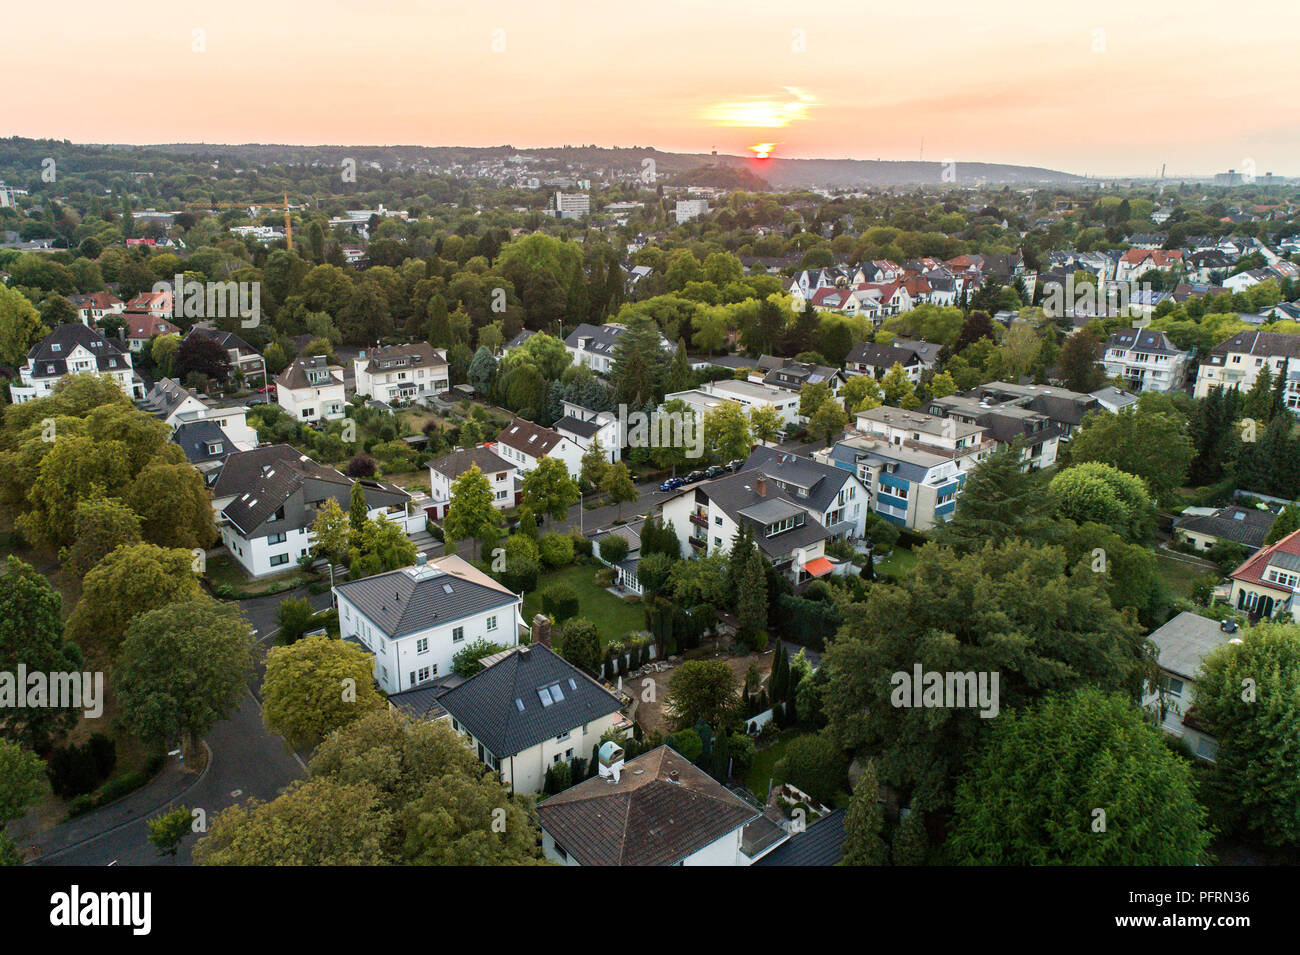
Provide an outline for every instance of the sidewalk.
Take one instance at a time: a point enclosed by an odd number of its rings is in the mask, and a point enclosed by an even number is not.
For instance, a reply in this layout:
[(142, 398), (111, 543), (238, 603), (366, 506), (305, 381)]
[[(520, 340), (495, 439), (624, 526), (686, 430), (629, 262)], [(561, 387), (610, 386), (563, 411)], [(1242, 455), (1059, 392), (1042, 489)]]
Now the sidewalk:
[(10, 830), (24, 854), (34, 848), (39, 852), (33, 862), (50, 857), (138, 820), (154, 816), (180, 802), (185, 794), (202, 780), (211, 763), (212, 755), (205, 742), (206, 762), (202, 772), (195, 773), (182, 770), (180, 762), (170, 756), (164, 769), (149, 783), (109, 805), (62, 823), (31, 837), (24, 834), (20, 828), (25, 826), (27, 819), (12, 825)]

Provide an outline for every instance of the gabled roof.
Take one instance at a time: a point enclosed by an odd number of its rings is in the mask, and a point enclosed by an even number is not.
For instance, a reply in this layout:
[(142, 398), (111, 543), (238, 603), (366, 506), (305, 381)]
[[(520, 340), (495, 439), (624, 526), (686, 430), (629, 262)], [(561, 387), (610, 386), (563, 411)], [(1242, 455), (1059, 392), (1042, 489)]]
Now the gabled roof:
[(1175, 355), (1181, 354), (1180, 350), (1172, 343), (1164, 332), (1159, 330), (1130, 328), (1120, 330), (1109, 336), (1105, 343), (1106, 349), (1134, 350), (1156, 354)]
[[(332, 497), (346, 510), (355, 480), (334, 469), (322, 466), (292, 447), (281, 444), (262, 447), (230, 455), (213, 487), (213, 498), (233, 498), (222, 510), (223, 516), (246, 536), (256, 537), (255, 531), (268, 521), (299, 490), (303, 491), (303, 507), (291, 513), (287, 510), (279, 525), (285, 529), (297, 529), (310, 526), (315, 518), (317, 506)], [(384, 506), (405, 506), (411, 496), (400, 487), (371, 480), (360, 480), (369, 508)]]
[(620, 710), (622, 701), (584, 673), (543, 645), (516, 648), (439, 698), (442, 706), (497, 758), (509, 757)]
[(922, 363), (919, 355), (910, 348), (900, 347), (893, 343), (882, 345), (871, 342), (863, 342), (854, 346), (846, 356), (846, 363), (867, 365), (872, 367), (888, 369), (897, 362), (905, 367)]
[(842, 488), (854, 475), (841, 468), (820, 463), (809, 458), (763, 446), (755, 448), (739, 469), (740, 474), (752, 470), (760, 471), (775, 482), (807, 489), (808, 497), (795, 499), (823, 513), (828, 510)]
[(427, 565), (405, 568), (335, 585), (339, 596), (345, 598), (391, 639), (412, 634), (499, 607), (506, 607), (519, 600), (518, 596), (480, 572), (469, 573), (453, 560), (446, 557)]
[(180, 424), (173, 433), (170, 440), (182, 448), (190, 465), (222, 460), (238, 450), (233, 441), (213, 420), (198, 420)]
[[(743, 521), (758, 531), (781, 516), (797, 512), (804, 515), (803, 523), (769, 537), (760, 532), (755, 534), (756, 542), (767, 556), (775, 560), (785, 557), (793, 550), (829, 538), (830, 534), (818, 518), (808, 512), (816, 507), (808, 504), (807, 510), (795, 496), (779, 487), (774, 479), (769, 479), (756, 467), (709, 481), (682, 492), (695, 495), (697, 500), (706, 499), (717, 505), (737, 524)], [(764, 484), (763, 493), (759, 493), (759, 480)], [(780, 507), (780, 516), (769, 513)]]
[(1300, 530), (1289, 534), (1273, 544), (1261, 549), (1247, 559), (1229, 575), (1230, 578), (1249, 584), (1273, 589), (1291, 595), (1291, 588), (1279, 583), (1267, 580), (1264, 575), (1271, 564), (1294, 573), (1300, 573)]
[(156, 335), (179, 334), (179, 327), (162, 317), (157, 317), (147, 313), (126, 313), (122, 316), (126, 322), (126, 334), (128, 339), (148, 339)]
[(1274, 332), (1250, 331), (1243, 331), (1235, 334), (1211, 350), (1208, 361), (1212, 364), (1222, 365), (1226, 356), (1230, 353), (1242, 353), (1254, 356), (1300, 358), (1300, 336)]
[(1235, 505), (1221, 508), (1209, 515), (1191, 515), (1181, 516), (1174, 521), (1174, 526), (1180, 529), (1242, 544), (1252, 548), (1262, 547), (1276, 517), (1271, 511), (1246, 508)]
[(555, 422), (555, 430), (572, 434), (585, 439), (591, 438), (599, 432), (602, 426), (598, 420), (583, 420), (570, 415), (566, 415)]
[(737, 797), (668, 746), (661, 746), (624, 764), (618, 783), (596, 776), (543, 801), (537, 808), (540, 826), (582, 865), (614, 865), (633, 866), (672, 865), (728, 835), (760, 815), (758, 811)]
[(178, 379), (170, 378), (163, 378), (156, 381), (141, 403), (141, 408), (163, 419), (167, 418), (189, 397), (202, 404), (210, 406), (211, 403), (183, 386)]
[[(277, 385), (292, 390), (325, 387), (344, 384), (339, 367), (328, 365), (328, 360), (325, 356), (317, 355), (304, 358), (295, 358), (275, 379)], [(309, 381), (308, 372), (325, 372), (328, 376), (325, 380), (318, 382)]]
[(426, 342), (415, 342), (374, 349), (364, 355), (368, 360), (365, 371), (371, 374), (380, 373), (403, 368), (433, 368), (444, 367), (448, 364), (445, 356)]
[(557, 432), (521, 418), (516, 418), (497, 436), (497, 441), (535, 458), (546, 455), (566, 439)]
[(235, 350), (242, 355), (258, 355), (256, 349), (236, 334), (232, 332), (200, 325), (195, 325), (187, 333), (185, 338), (196, 335), (214, 340), (220, 345), (228, 350)]
[(454, 480), (474, 466), (478, 467), (485, 475), (515, 470), (517, 465), (507, 462), (489, 448), (480, 446), (470, 449), (457, 450), (429, 464), (430, 468), (445, 476), (449, 480)]

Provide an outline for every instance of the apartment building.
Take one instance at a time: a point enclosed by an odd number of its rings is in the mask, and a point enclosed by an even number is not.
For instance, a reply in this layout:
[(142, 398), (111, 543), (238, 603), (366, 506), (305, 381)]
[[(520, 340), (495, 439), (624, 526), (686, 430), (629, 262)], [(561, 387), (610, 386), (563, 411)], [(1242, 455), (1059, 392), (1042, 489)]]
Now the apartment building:
[(1177, 389), (1183, 384), (1191, 354), (1177, 348), (1163, 331), (1133, 328), (1119, 331), (1111, 335), (1105, 343), (1102, 362), (1108, 377), (1123, 379), (1126, 387), (1137, 392), (1147, 391), (1166, 392)]
[(1236, 334), (1213, 349), (1199, 367), (1194, 392), (1195, 397), (1204, 398), (1214, 386), (1249, 391), (1262, 369), (1267, 366), (1274, 383), (1280, 374), (1286, 377), (1284, 396), (1285, 404), (1295, 413), (1300, 413), (1300, 360), (1300, 336), (1258, 331), (1244, 331)]
[(355, 381), (355, 393), (390, 404), (401, 404), (423, 400), (448, 391), (450, 387), (448, 365), (445, 349), (436, 349), (424, 342), (417, 342), (362, 351), (353, 361)]

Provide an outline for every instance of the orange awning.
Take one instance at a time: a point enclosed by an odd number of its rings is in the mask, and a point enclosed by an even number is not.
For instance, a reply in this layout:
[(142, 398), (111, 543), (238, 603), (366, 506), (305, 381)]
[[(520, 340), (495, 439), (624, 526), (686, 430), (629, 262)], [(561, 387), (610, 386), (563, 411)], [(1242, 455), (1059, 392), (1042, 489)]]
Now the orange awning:
[(833, 572), (834, 566), (826, 557), (820, 557), (804, 565), (804, 570), (814, 576), (819, 577)]

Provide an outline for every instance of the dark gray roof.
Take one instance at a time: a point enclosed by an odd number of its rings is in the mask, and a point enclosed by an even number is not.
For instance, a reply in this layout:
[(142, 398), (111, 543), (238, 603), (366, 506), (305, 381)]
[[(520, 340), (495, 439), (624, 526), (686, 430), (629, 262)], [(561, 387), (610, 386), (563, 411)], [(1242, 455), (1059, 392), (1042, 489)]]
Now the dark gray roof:
[[(275, 379), (277, 385), (293, 390), (315, 387), (324, 387), (343, 384), (343, 379), (340, 374), (335, 373), (334, 367), (330, 365), (327, 356), (317, 355), (304, 358), (295, 358)], [(319, 381), (311, 380), (310, 375), (325, 376)]]
[(554, 429), (558, 431), (564, 431), (585, 438), (590, 438), (598, 433), (601, 427), (600, 423), (594, 420), (587, 421), (568, 415), (555, 422)]
[[(621, 701), (576, 667), (541, 644), (519, 648), (441, 696), (440, 704), (497, 758), (504, 758), (520, 753), (538, 744), (621, 710)], [(557, 686), (561, 699), (554, 699)]]
[(626, 763), (617, 782), (595, 776), (545, 800), (536, 808), (542, 829), (583, 865), (620, 865), (631, 866), (672, 865), (737, 830), (759, 815), (758, 811), (733, 794), (668, 746), (661, 746)]
[(410, 367), (425, 367), (434, 368), (447, 366), (447, 360), (425, 341), (378, 348), (358, 357), (369, 357), (365, 371), (372, 374)]
[(1207, 360), (1211, 365), (1223, 365), (1226, 357), (1230, 353), (1245, 353), (1254, 356), (1280, 356), (1290, 358), (1300, 357), (1300, 336), (1287, 334), (1256, 331), (1243, 331), (1234, 335), (1211, 350)]
[(839, 467), (821, 464), (809, 458), (763, 446), (755, 448), (739, 470), (740, 474), (752, 469), (759, 470), (773, 480), (784, 484), (808, 489), (808, 497), (796, 499), (822, 514), (827, 511), (843, 486), (854, 476)]
[[(302, 508), (286, 509), (283, 520), (277, 522), (276, 531), (308, 527), (315, 520), (317, 506), (332, 496), (346, 511), (354, 480), (333, 469), (320, 465), (294, 448), (282, 444), (261, 447), (230, 455), (213, 487), (214, 498), (234, 498), (223, 509), (223, 515), (247, 536), (252, 537), (261, 525), (273, 519), (275, 512), (285, 505), (296, 492), (302, 491)], [(403, 505), (410, 500), (410, 495), (400, 487), (362, 478), (363, 493), (370, 508)]]
[(1271, 511), (1235, 506), (1223, 507), (1211, 515), (1188, 515), (1177, 518), (1173, 523), (1176, 528), (1242, 544), (1252, 548), (1261, 548), (1276, 517)]
[(141, 408), (161, 418), (165, 419), (188, 398), (193, 398), (206, 406), (211, 403), (185, 388), (176, 378), (164, 378), (157, 381), (141, 403)]
[(228, 350), (235, 350), (242, 355), (257, 355), (258, 353), (254, 347), (233, 332), (198, 325), (194, 325), (185, 336), (196, 335), (214, 340), (220, 345)]
[[(198, 420), (180, 424), (172, 434), (171, 441), (181, 447), (189, 463), (193, 465), (224, 459), (237, 450), (232, 440), (213, 420)], [(215, 452), (209, 449), (215, 445), (221, 449)]]
[(577, 349), (581, 339), (589, 339), (582, 348), (586, 351), (611, 356), (619, 338), (628, 331), (625, 327), (618, 325), (593, 325), (581, 322), (565, 339), (566, 346)]
[(782, 489), (771, 479), (766, 480), (766, 494), (758, 494), (755, 469), (743, 470), (699, 485), (684, 492), (695, 494), (697, 500), (706, 499), (714, 502), (737, 523), (744, 521), (761, 532), (762, 524), (753, 517), (752, 506), (774, 499), (795, 505), (804, 515), (803, 523), (770, 537), (760, 532), (754, 536), (760, 548), (769, 558), (778, 559), (787, 555), (795, 548), (806, 546), (820, 540), (828, 539), (830, 535), (821, 522), (801, 507), (795, 497)]
[(1175, 355), (1180, 353), (1179, 349), (1170, 341), (1164, 332), (1158, 330), (1129, 328), (1118, 331), (1109, 336), (1105, 344), (1106, 349), (1136, 350), (1156, 354)]
[(430, 468), (445, 476), (450, 480), (454, 480), (474, 466), (478, 466), (479, 470), (485, 474), (490, 474), (513, 470), (516, 466), (506, 461), (487, 447), (476, 447), (474, 448), (457, 450), (430, 464)]
[(390, 638), (398, 638), (499, 607), (508, 606), (520, 599), (502, 587), (491, 587), (477, 581), (443, 571), (432, 563), (421, 567), (406, 568), (338, 584), (335, 589)]
[[(440, 697), (454, 687), (464, 682), (464, 677), (452, 673), (412, 689), (389, 695), (388, 702), (390, 706), (399, 710), (413, 719), (420, 721), (432, 721), (444, 716), (446, 712), (438, 701)], [(363, 644), (357, 643), (365, 649)]]
[(834, 866), (841, 860), (843, 853), (845, 811), (837, 809), (806, 828), (803, 832), (797, 833), (754, 864), (760, 866)]
[(854, 346), (846, 357), (846, 363), (863, 364), (878, 368), (889, 369), (896, 363), (906, 366), (922, 363), (920, 356), (910, 348), (896, 347), (893, 343), (882, 345), (870, 342), (863, 342)]
[(62, 377), (67, 371), (67, 357), (78, 346), (84, 347), (95, 359), (98, 372), (125, 371), (131, 367), (129, 359), (118, 345), (97, 331), (79, 322), (70, 322), (57, 325), (53, 331), (28, 351), (27, 356), (31, 363), (32, 377), (37, 378)]
[(1203, 658), (1224, 643), (1239, 635), (1223, 631), (1220, 622), (1184, 610), (1150, 634), (1150, 639), (1157, 649), (1157, 665), (1163, 669), (1189, 679), (1195, 679), (1200, 669)]

